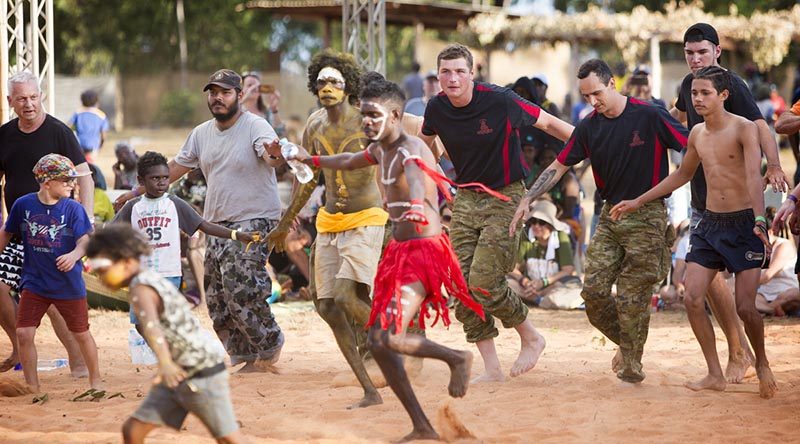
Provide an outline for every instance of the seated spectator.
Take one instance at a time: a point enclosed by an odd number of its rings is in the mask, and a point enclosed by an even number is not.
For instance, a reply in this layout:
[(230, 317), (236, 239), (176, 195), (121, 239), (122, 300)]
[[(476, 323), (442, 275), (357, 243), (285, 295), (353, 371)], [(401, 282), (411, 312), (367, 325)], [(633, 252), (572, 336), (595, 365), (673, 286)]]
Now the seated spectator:
[[(768, 269), (762, 269), (755, 303), (759, 312), (769, 315), (780, 316), (797, 311), (800, 307), (800, 290), (798, 282), (798, 277), (795, 273), (795, 265), (797, 261), (797, 250), (792, 242), (788, 239), (775, 236), (769, 229), (769, 236), (772, 243), (772, 253)], [(768, 217), (768, 223), (772, 219)]]
[(580, 294), (582, 287), (581, 281), (574, 273), (573, 251), (568, 233), (569, 227), (556, 218), (556, 207), (548, 200), (538, 200), (532, 205), (531, 218), (526, 222), (525, 229), (526, 236), (522, 236), (517, 263), (513, 272), (508, 275), (509, 287), (528, 303), (550, 309), (572, 309), (580, 307), (583, 302)]
[[(115, 213), (112, 202), (106, 193), (103, 186), (101, 186), (101, 181), (98, 180), (98, 176), (102, 174), (96, 166), (92, 164), (88, 164), (92, 172), (92, 176), (95, 185), (94, 192), (94, 202), (93, 206), (94, 214), (94, 221), (97, 228), (102, 227), (106, 222), (110, 222), (114, 217)], [(106, 185), (103, 180), (102, 185)]]
[(115, 154), (118, 161), (111, 167), (115, 175), (114, 188), (130, 190), (134, 187), (138, 186), (137, 169), (138, 157), (133, 148), (128, 142), (119, 142), (115, 147)]

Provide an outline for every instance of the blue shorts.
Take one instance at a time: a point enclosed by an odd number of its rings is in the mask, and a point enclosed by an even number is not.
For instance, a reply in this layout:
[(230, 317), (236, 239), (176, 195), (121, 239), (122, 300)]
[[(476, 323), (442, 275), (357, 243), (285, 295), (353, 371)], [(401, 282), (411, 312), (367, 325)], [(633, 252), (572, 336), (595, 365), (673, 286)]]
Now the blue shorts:
[[(180, 291), (182, 280), (182, 276), (174, 276), (172, 277), (167, 277), (163, 278), (171, 283)], [(138, 325), (139, 323), (134, 313), (133, 306), (132, 302), (129, 305), (129, 319), (131, 324)]]
[(716, 213), (706, 210), (697, 226), (693, 228), (687, 253), (686, 261), (696, 263), (706, 268), (720, 270), (726, 269), (732, 273), (766, 266), (765, 252), (763, 243), (752, 231), (755, 225), (755, 218), (752, 209), (748, 209), (729, 213)]

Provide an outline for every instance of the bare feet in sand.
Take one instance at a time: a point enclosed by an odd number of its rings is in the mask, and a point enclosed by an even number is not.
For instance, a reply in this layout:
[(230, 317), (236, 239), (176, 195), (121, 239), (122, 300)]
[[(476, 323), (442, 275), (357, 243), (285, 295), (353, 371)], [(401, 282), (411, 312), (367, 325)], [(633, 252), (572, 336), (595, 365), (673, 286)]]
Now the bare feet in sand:
[(694, 391), (709, 390), (724, 391), (727, 383), (725, 377), (719, 376), (705, 375), (707, 376), (698, 381), (685, 383), (686, 387)]
[(367, 407), (374, 405), (378, 405), (383, 403), (382, 399), (379, 393), (375, 392), (370, 394), (365, 395), (360, 401), (347, 407), (348, 410)]
[(432, 429), (428, 430), (415, 430), (410, 433), (401, 439), (394, 442), (403, 443), (418, 440), (439, 440), (439, 435)]
[(511, 368), (510, 375), (515, 377), (529, 371), (534, 368), (546, 345), (544, 337), (534, 330), (530, 335), (521, 336), (521, 348), (519, 356)]
[(89, 373), (88, 369), (84, 363), (83, 365), (79, 365), (71, 366), (70, 372), (71, 372), (72, 377), (77, 379), (89, 377)]
[(236, 373), (267, 373), (280, 374), (279, 370), (273, 365), (273, 361), (266, 361), (256, 360), (258, 361), (248, 362), (241, 368)]
[(765, 365), (766, 366), (757, 367), (756, 371), (759, 381), (759, 391), (761, 398), (768, 399), (772, 398), (777, 390), (777, 384), (774, 378), (774, 376), (769, 367)]
[(473, 356), (471, 352), (467, 351), (460, 352), (463, 359), (461, 362), (450, 367), (451, 372), (451, 376), (448, 388), (448, 391), (451, 397), (459, 398), (465, 396), (468, 387), (470, 374), (473, 361)]
[(14, 354), (13, 354), (7, 358), (1, 363), (0, 364), (0, 373), (5, 372), (11, 369), (16, 366), (19, 362), (18, 356)]
[(748, 368), (752, 365), (752, 361), (741, 351), (736, 355), (730, 353), (725, 372), (725, 378), (728, 383), (741, 383), (744, 378)]
[(615, 374), (620, 371), (623, 367), (623, 359), (622, 354), (620, 349), (617, 349), (617, 350), (611, 362), (611, 368), (612, 370)]
[(487, 370), (482, 374), (474, 378), (470, 381), (470, 384), (477, 384), (489, 382), (504, 382), (506, 379), (505, 375), (503, 374), (501, 370), (493, 371)]

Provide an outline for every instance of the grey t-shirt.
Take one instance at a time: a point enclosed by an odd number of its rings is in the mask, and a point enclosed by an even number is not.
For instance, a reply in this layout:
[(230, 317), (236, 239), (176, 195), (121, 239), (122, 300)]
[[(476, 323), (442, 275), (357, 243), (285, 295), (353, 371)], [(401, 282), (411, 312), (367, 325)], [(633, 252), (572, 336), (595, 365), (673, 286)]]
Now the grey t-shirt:
[(244, 112), (233, 126), (224, 131), (219, 130), (214, 119), (204, 122), (193, 129), (179, 153), (175, 158), (177, 164), (190, 168), (200, 167), (205, 177), (208, 185), (203, 216), (208, 222), (234, 222), (260, 218), (279, 219), (281, 215), (281, 204), (278, 196), (275, 170), (262, 159), (265, 150), (262, 143), (272, 141), (277, 138), (276, 133), (266, 120), (249, 112)]
[(215, 339), (212, 333), (202, 327), (199, 320), (191, 311), (191, 307), (182, 294), (171, 284), (157, 273), (151, 270), (143, 270), (130, 283), (131, 290), (140, 285), (149, 286), (158, 293), (162, 300), (163, 310), (159, 317), (159, 322), (172, 357), (176, 364), (190, 372), (195, 372), (224, 362), (224, 351), (220, 345), (215, 345)]

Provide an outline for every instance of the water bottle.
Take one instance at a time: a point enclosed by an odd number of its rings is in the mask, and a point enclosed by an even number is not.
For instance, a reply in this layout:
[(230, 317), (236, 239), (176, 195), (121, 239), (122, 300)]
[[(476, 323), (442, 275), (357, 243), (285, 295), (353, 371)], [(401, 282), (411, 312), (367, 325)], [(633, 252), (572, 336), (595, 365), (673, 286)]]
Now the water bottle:
[(150, 348), (143, 337), (138, 332), (134, 327), (129, 330), (129, 348), (133, 365), (134, 364), (147, 365), (153, 365), (158, 363), (157, 359), (154, 353)]
[(53, 359), (49, 360), (38, 360), (37, 365), (37, 371), (50, 371), (55, 370), (59, 368), (63, 368), (68, 367), (69, 363), (68, 359)]
[[(309, 166), (297, 160), (287, 160), (290, 169), (300, 183), (307, 183), (313, 179), (313, 172)], [(299, 148), (294, 144), (290, 142), (285, 138), (281, 138), (279, 142), (281, 146), (281, 154), (286, 159), (297, 154), (299, 152)]]

